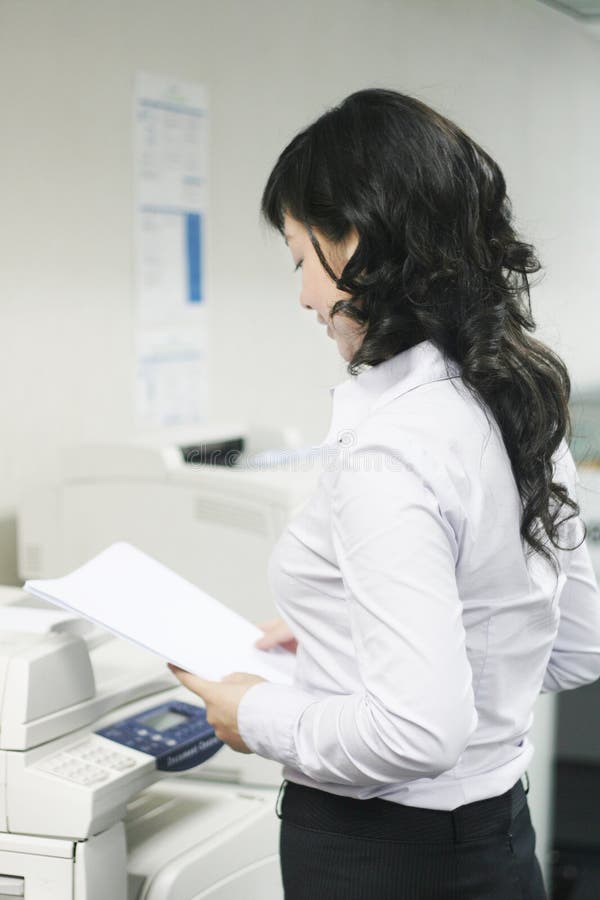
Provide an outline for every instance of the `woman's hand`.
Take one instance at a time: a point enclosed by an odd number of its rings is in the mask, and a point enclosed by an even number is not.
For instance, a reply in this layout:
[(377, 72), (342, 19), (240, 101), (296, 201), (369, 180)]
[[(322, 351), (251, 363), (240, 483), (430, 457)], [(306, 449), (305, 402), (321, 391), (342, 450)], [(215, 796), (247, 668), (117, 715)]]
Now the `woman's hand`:
[(217, 737), (237, 752), (248, 753), (252, 752), (244, 742), (239, 733), (237, 725), (237, 712), (240, 701), (250, 687), (266, 680), (258, 676), (247, 673), (233, 673), (226, 676), (219, 682), (205, 680), (170, 663), (168, 667), (183, 685), (196, 694), (205, 702), (207, 721), (213, 728)]
[(292, 653), (296, 653), (298, 643), (293, 634), (285, 622), (281, 619), (277, 618), (257, 625), (266, 633), (254, 643), (256, 647), (263, 650), (267, 650), (277, 646), (281, 646)]

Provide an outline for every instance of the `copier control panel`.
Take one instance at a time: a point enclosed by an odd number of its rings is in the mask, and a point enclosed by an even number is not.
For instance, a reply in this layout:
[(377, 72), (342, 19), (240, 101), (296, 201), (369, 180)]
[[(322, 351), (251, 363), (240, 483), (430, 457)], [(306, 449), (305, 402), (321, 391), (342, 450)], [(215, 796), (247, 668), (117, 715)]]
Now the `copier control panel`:
[(215, 754), (223, 745), (206, 720), (206, 712), (204, 707), (177, 701), (162, 704), (112, 724), (94, 733), (124, 746), (155, 757), (157, 769), (165, 771), (181, 771), (200, 764)]

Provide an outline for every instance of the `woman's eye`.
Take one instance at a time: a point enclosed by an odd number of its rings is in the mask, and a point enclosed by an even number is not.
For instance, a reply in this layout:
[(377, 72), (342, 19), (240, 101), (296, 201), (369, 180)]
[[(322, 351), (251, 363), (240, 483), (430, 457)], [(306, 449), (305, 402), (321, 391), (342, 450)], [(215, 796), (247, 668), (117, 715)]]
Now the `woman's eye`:
[(300, 260), (296, 265), (294, 270), (295, 272), (299, 270), (302, 266), (303, 262), (303, 260)]

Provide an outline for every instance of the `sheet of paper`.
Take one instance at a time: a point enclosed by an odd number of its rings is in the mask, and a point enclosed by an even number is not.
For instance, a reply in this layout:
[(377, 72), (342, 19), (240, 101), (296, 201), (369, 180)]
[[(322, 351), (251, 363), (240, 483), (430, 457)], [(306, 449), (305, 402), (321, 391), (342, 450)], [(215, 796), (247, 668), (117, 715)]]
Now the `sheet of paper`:
[(73, 611), (123, 637), (202, 677), (217, 680), (234, 671), (253, 673), (278, 683), (291, 683), (295, 659), (294, 655), (280, 648), (266, 652), (252, 646), (261, 633), (260, 629), (131, 544), (120, 542), (111, 546), (72, 573), (61, 578), (27, 581), (24, 587), (31, 594)]
[(205, 277), (206, 222), (208, 198), (208, 113), (207, 92), (204, 86), (152, 73), (140, 72), (136, 75), (134, 114), (136, 292), (135, 343), (137, 356), (136, 379), (136, 422), (145, 428), (201, 423), (206, 413), (206, 384), (208, 367), (204, 345), (207, 331)]
[(135, 399), (138, 422), (151, 429), (192, 424), (203, 425), (207, 423), (208, 397), (206, 334), (196, 331), (183, 334), (176, 328), (144, 329), (136, 337), (136, 395)]

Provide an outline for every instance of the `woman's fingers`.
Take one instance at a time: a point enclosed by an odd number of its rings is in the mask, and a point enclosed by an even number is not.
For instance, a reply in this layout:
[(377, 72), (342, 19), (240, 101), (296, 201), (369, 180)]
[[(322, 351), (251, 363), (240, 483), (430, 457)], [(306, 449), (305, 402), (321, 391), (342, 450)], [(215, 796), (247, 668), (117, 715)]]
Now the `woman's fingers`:
[(234, 672), (225, 676), (222, 681), (211, 681), (195, 675), (171, 663), (167, 663), (169, 668), (180, 682), (184, 686), (199, 696), (204, 702), (206, 710), (206, 720), (213, 728), (218, 738), (238, 752), (251, 752), (239, 734), (237, 723), (237, 712), (241, 698), (250, 687), (265, 680), (259, 676), (250, 673)]
[(199, 677), (183, 669), (178, 667), (174, 664), (168, 663), (168, 667), (182, 684), (189, 689), (205, 700), (209, 698), (216, 683)]
[(265, 650), (270, 649), (278, 644), (279, 642), (272, 632), (261, 637), (255, 642), (255, 646), (259, 649)]
[(243, 673), (236, 672), (225, 675), (221, 680), (222, 683), (239, 683), (246, 682), (251, 676), (247, 673)]
[(221, 679), (221, 683), (236, 684), (244, 684), (249, 686), (267, 680), (259, 676), (249, 673), (234, 672), (226, 675)]
[(280, 619), (276, 619), (258, 626), (266, 632), (255, 643), (256, 647), (263, 650), (267, 650), (277, 646), (295, 642), (294, 636), (285, 622)]
[(271, 620), (257, 624), (257, 627), (266, 633), (270, 631), (282, 622), (281, 618), (276, 618)]

